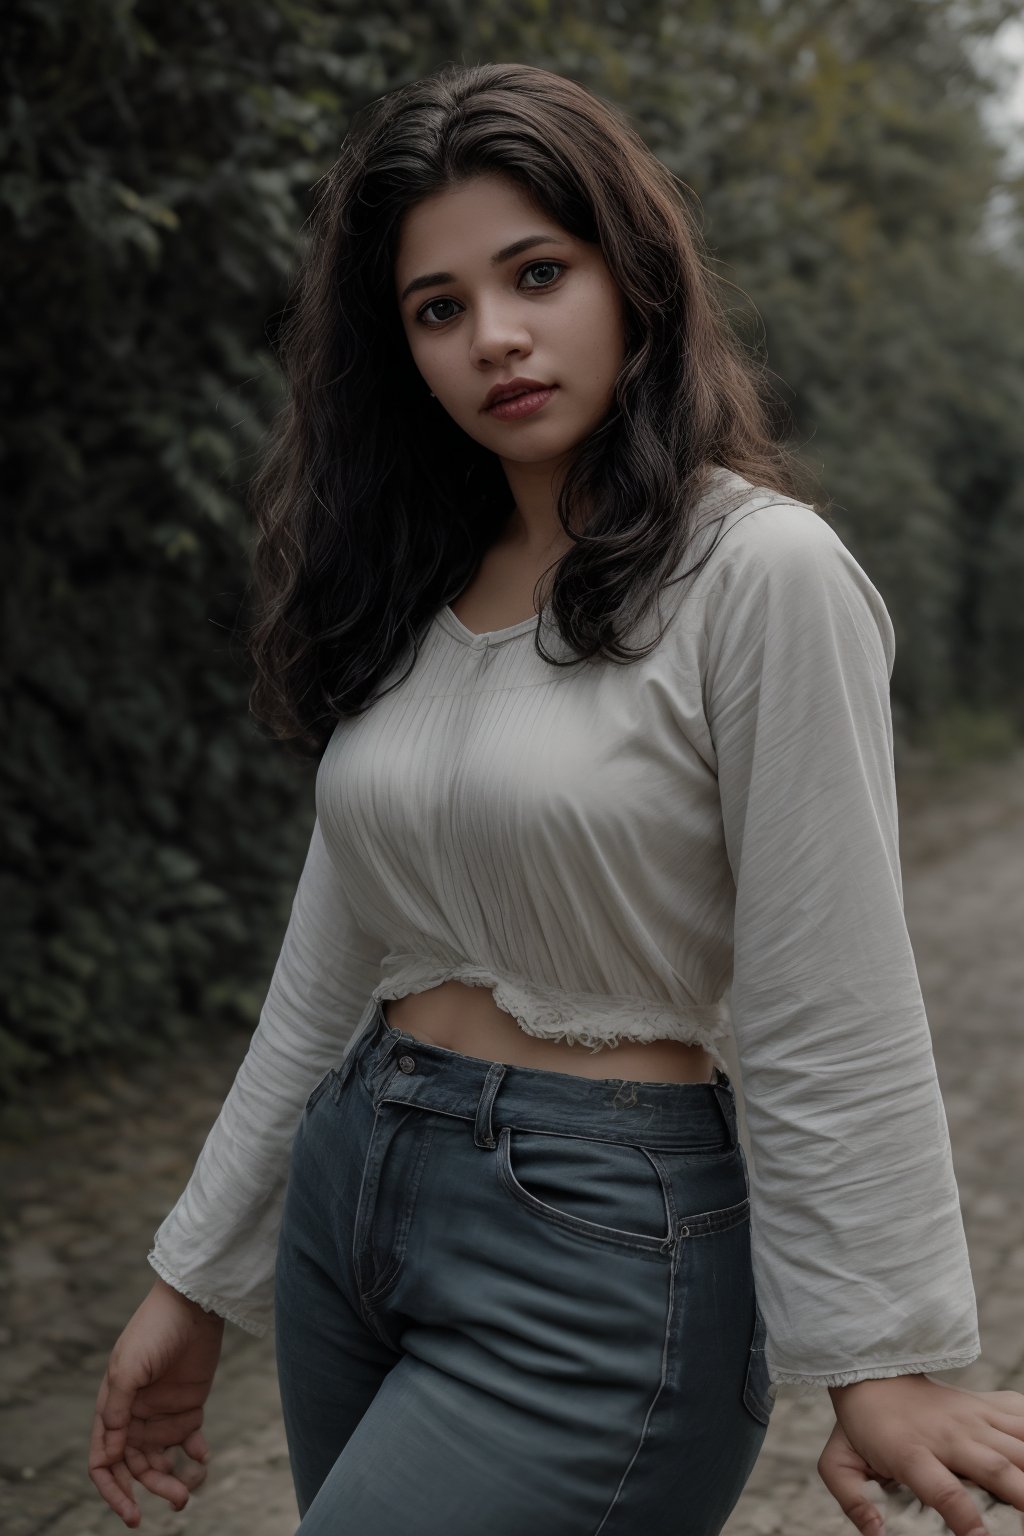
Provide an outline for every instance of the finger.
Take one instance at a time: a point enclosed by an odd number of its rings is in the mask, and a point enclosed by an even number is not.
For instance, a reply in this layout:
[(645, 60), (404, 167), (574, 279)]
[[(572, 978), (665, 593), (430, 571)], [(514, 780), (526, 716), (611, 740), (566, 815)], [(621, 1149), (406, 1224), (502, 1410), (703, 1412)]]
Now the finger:
[(127, 1498), (134, 1498), (131, 1474), (125, 1462), (121, 1460), (111, 1465), (110, 1470), (122, 1492)]
[(180, 1470), (178, 1475), (188, 1488), (194, 1491), (205, 1482), (208, 1475), (208, 1468), (204, 1463), (191, 1460)]
[[(920, 1445), (909, 1453), (897, 1469), (902, 1482), (919, 1498), (924, 1506), (935, 1510), (955, 1536), (973, 1536), (986, 1530), (978, 1505), (955, 1473), (946, 1466), (928, 1449)], [(968, 1457), (959, 1457), (956, 1471), (983, 1486), (987, 1485), (967, 1464)]]
[(1024, 1510), (1024, 1471), (999, 1448), (991, 1444), (974, 1442), (959, 1454), (955, 1471), (962, 1477), (966, 1477), (998, 1499), (1020, 1510)]
[(132, 1497), (125, 1495), (109, 1468), (102, 1466), (89, 1466), (89, 1476), (100, 1495), (115, 1513), (119, 1515), (127, 1526), (134, 1528), (139, 1524), (141, 1517), (140, 1510)]
[(149, 1465), (158, 1471), (170, 1473), (178, 1477), (189, 1490), (193, 1491), (205, 1481), (208, 1474), (208, 1469), (205, 1463), (195, 1459), (182, 1448), (175, 1448), (174, 1453), (168, 1452), (161, 1453), (154, 1451), (138, 1453), (148, 1457)]
[(1014, 1466), (1024, 1470), (1024, 1437), (1002, 1432), (994, 1426), (990, 1431), (986, 1441), (994, 1449), (1001, 1452)]
[(183, 1450), (196, 1461), (205, 1463), (209, 1458), (209, 1449), (203, 1433), (201, 1429), (195, 1429), (182, 1443)]
[(176, 1472), (173, 1454), (169, 1451), (161, 1452), (154, 1450), (144, 1452), (133, 1449), (133, 1454), (143, 1456), (148, 1462), (149, 1466), (159, 1471), (168, 1472)]
[(116, 1469), (121, 1466), (126, 1430), (108, 1431), (103, 1421), (102, 1410), (108, 1396), (108, 1385), (105, 1377), (98, 1395), (91, 1433), (88, 1460), (89, 1476), (103, 1499), (129, 1526), (138, 1525), (141, 1515), (131, 1491), (130, 1478), (126, 1488)]
[[(154, 1471), (175, 1475), (191, 1492), (203, 1484), (208, 1476), (208, 1468), (204, 1461), (197, 1460), (182, 1447), (172, 1451), (140, 1451), (132, 1450), (132, 1456), (142, 1457)], [(135, 1464), (130, 1456), (127, 1460), (134, 1474)]]
[(846, 1516), (856, 1528), (867, 1536), (879, 1536), (884, 1526), (881, 1512), (868, 1496), (866, 1487), (870, 1470), (845, 1439), (830, 1439), (818, 1460), (817, 1469), (823, 1482)]
[(182, 1480), (171, 1472), (155, 1467), (146, 1455), (129, 1447), (126, 1453), (126, 1460), (132, 1474), (138, 1482), (150, 1492), (167, 1500), (176, 1512), (180, 1512), (189, 1501), (189, 1489)]
[(132, 1416), (134, 1399), (140, 1386), (131, 1372), (111, 1361), (107, 1369), (101, 1394), (103, 1401), (99, 1411), (106, 1431), (118, 1431), (126, 1428)]
[(990, 1411), (987, 1415), (988, 1421), (995, 1428), (1006, 1434), (1013, 1436), (1024, 1444), (1024, 1414), (1013, 1414), (1001, 1411)]
[(91, 1436), (89, 1453), (90, 1465), (109, 1465), (121, 1459), (127, 1435), (127, 1422), (123, 1427), (111, 1428), (106, 1422), (104, 1416), (105, 1407), (109, 1394), (108, 1385), (105, 1376), (98, 1395)]

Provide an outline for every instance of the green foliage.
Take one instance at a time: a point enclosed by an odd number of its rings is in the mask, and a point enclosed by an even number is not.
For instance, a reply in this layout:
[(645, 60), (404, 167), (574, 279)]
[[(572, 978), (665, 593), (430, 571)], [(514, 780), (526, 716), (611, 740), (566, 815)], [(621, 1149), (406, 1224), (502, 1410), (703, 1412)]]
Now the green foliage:
[[(157, 1052), (186, 1030), (254, 1019), (276, 950), (312, 816), (312, 784), (263, 743), (246, 714), (247, 679), (234, 637), (245, 581), (244, 491), (265, 426), (281, 399), (271, 345), (315, 183), (333, 161), (354, 108), (448, 60), (522, 59), (562, 71), (623, 104), (656, 152), (699, 199), (716, 266), (734, 287), (736, 327), (781, 383), (778, 411), (834, 501), (833, 519), (884, 595), (897, 624), (896, 709), (901, 729), (998, 745), (1022, 723), (1024, 287), (1011, 251), (1020, 232), (1021, 181), (1005, 174), (979, 120), (987, 90), (969, 46), (1015, 10), (1012, 0), (843, 0), (629, 1), (500, 0), (309, 4), (291, 0), (185, 0), (175, 7), (121, 0), (16, 0), (7, 22), (0, 215), (6, 227), (3, 423), (7, 588), (3, 730), (5, 984), (0, 1029), (0, 1092), (10, 1092), (50, 1062), (92, 1052)], [(1012, 234), (998, 249), (985, 231), (997, 191)], [(959, 709), (998, 725), (980, 736)]]
[[(997, 0), (905, 0), (889, 8), (870, 0), (743, 0), (727, 5), (663, 3), (632, 4), (616, 31), (592, 19), (593, 48), (575, 24), (572, 74), (623, 103), (654, 149), (698, 199), (716, 270), (735, 287), (735, 328), (772, 369), (782, 421), (833, 503), (829, 516), (886, 598), (898, 633), (893, 701), (908, 732), (961, 699), (1009, 709), (1018, 730), (1024, 723), (1020, 586), (1024, 556), (1024, 276), (1020, 263), (1023, 178), (1002, 171), (1000, 151), (982, 128), (981, 109), (992, 87), (979, 72), (972, 46), (1018, 10)], [(1000, 247), (990, 238), (990, 210), (998, 192), (1006, 201), (1009, 228)]]

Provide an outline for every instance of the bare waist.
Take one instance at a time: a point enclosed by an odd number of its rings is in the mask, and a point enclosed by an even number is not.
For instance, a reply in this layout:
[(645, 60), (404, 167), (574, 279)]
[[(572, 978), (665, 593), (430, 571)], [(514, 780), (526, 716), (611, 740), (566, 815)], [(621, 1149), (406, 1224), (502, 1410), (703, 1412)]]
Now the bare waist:
[(655, 1082), (709, 1082), (715, 1075), (712, 1056), (701, 1044), (671, 1039), (609, 1041), (597, 1047), (566, 1038), (548, 1038), (530, 1033), (515, 1017), (498, 1005), (492, 992), (485, 987), (467, 985), (461, 980), (449, 979), (429, 988), (381, 1002), (388, 1024), (424, 1042), (476, 1058), (594, 1078)]

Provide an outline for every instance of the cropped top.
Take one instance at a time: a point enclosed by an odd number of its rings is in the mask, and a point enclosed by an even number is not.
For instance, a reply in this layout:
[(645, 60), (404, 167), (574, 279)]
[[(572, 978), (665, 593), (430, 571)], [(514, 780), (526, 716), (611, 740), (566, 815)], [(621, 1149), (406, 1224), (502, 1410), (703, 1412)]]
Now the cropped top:
[(704, 1045), (718, 1066), (726, 1033), (734, 1043), (749, 1135), (752, 1259), (772, 1382), (826, 1385), (963, 1366), (980, 1354), (976, 1304), (931, 1037), (903, 908), (889, 689), (895, 633), (883, 599), (835, 531), (812, 507), (715, 469), (680, 573), (627, 638), (634, 647), (664, 633), (646, 658), (624, 664), (596, 658), (553, 667), (534, 648), (538, 622), (551, 655), (572, 658), (544, 608), (539, 616), (477, 635), (443, 606), (429, 623), (410, 673), (359, 717), (340, 720), (317, 768), (313, 830), (277, 961), (252, 1042), (184, 1191), (157, 1231), (149, 1262), (175, 1289), (258, 1334), (272, 1321), (273, 1272), (291, 1142), (311, 1088), (369, 1029), (378, 1003), (455, 979), (486, 988), (526, 1033), (595, 1047), (669, 1038)]

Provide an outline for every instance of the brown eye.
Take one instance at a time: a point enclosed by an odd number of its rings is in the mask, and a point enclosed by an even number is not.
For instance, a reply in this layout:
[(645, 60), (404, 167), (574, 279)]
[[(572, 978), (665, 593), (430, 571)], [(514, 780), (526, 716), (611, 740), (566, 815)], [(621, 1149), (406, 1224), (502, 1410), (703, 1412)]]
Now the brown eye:
[[(439, 299), (430, 302), (421, 309), (417, 314), (417, 318), (420, 319), (430, 310), (439, 305), (452, 304), (457, 301), (449, 299)], [(439, 324), (451, 316), (443, 316), (433, 322)]]
[[(554, 272), (554, 276), (526, 287), (525, 291), (540, 291), (551, 287), (558, 279), (566, 267), (565, 263), (554, 261), (535, 261), (528, 264), (523, 270), (521, 277), (538, 269)], [(452, 318), (451, 314), (431, 319), (425, 317), (438, 306), (458, 304), (458, 301), (448, 298), (439, 298), (425, 304), (416, 312), (416, 320), (429, 328), (438, 328)]]

